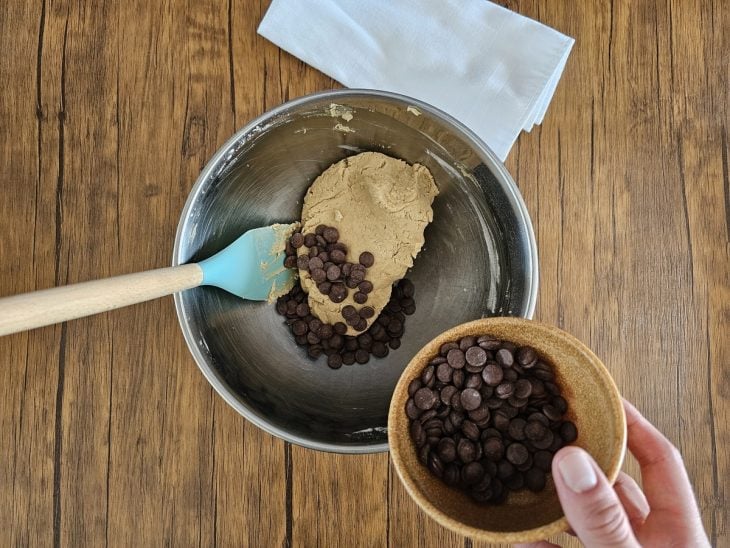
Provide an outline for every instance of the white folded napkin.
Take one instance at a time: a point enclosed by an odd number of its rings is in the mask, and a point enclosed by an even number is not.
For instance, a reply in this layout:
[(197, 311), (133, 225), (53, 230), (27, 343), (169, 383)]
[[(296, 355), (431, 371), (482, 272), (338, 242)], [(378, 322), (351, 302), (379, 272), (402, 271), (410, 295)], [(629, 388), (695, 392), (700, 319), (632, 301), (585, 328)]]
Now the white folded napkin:
[(504, 160), (521, 130), (530, 130), (534, 124), (541, 124), (575, 40), (541, 24), (485, 0), (273, 0), (257, 31), (272, 42), (348, 87), (376, 89), (400, 93), (426, 102), (450, 114), (473, 130)]

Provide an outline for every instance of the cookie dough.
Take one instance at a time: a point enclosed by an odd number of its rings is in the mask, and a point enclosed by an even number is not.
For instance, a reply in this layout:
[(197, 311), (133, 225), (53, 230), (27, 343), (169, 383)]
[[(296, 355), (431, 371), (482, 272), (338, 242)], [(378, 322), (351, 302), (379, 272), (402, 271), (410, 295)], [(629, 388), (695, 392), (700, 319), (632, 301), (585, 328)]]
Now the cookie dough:
[[(345, 159), (331, 166), (317, 178), (306, 193), (302, 213), (302, 233), (314, 232), (316, 226), (322, 224), (336, 227), (340, 234), (340, 241), (348, 246), (348, 261), (356, 262), (362, 252), (371, 251), (375, 258), (374, 265), (368, 269), (367, 278), (375, 285), (365, 305), (375, 308), (375, 316), (367, 321), (370, 326), (390, 299), (392, 284), (404, 277), (424, 243), (424, 228), (433, 220), (432, 201), (439, 192), (428, 168), (418, 164), (412, 165), (377, 152), (366, 152)], [(310, 310), (323, 322), (332, 324), (343, 321), (341, 311), (345, 305), (363, 306), (354, 303), (352, 290), (343, 302), (336, 304), (319, 292), (308, 272), (300, 271), (301, 285), (307, 293)], [(348, 335), (359, 334), (352, 327), (348, 327)], [(297, 253), (308, 253), (308, 249), (303, 245)]]
[[(282, 281), (275, 278), (283, 271), (284, 266), (272, 271), (270, 263), (265, 262), (261, 262), (259, 266), (262, 276), (267, 280), (275, 277), (267, 300), (270, 303), (274, 303), (277, 298), (288, 293), (293, 287), (296, 281), (296, 276), (287, 277)], [(274, 234), (274, 241), (269, 253), (279, 261), (283, 261), (285, 251), (286, 243), (293, 233), (300, 227), (300, 223), (296, 222), (291, 224), (275, 224), (270, 226)], [(281, 283), (280, 287), (277, 283)]]

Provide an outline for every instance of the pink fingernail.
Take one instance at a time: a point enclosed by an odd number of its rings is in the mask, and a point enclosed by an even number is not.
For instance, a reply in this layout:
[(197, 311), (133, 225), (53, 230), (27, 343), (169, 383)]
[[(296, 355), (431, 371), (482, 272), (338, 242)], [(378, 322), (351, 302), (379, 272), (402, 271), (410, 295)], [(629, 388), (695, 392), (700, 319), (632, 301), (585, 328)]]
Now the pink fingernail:
[(597, 478), (589, 456), (586, 452), (581, 449), (576, 448), (570, 450), (567, 455), (562, 456), (558, 463), (558, 470), (566, 485), (575, 493), (582, 493), (591, 489), (597, 485)]

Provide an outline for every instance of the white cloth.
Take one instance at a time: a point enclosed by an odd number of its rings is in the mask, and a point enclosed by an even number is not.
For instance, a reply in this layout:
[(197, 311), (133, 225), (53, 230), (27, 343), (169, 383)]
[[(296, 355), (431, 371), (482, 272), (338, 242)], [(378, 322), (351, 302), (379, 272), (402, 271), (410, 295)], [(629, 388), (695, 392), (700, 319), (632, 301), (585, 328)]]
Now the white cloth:
[(484, 0), (273, 0), (258, 29), (260, 34), (282, 48), (348, 87), (376, 89), (399, 93), (424, 101), (450, 114), (473, 130), (504, 160), (520, 132), (541, 123), (570, 53), (574, 40), (542, 24)]

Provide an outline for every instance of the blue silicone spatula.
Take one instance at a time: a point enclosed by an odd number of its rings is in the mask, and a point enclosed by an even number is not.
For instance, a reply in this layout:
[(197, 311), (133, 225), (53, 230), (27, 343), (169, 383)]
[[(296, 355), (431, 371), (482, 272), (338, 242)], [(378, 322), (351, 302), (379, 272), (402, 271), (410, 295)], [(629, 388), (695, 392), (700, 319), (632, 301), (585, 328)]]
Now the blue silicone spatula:
[(224, 249), (211, 257), (198, 263), (192, 263), (21, 294), (0, 299), (0, 336), (82, 317), (150, 300), (202, 285), (216, 286), (244, 299), (262, 301), (291, 287), (294, 281), (292, 270), (284, 267), (284, 244), (286, 235), (292, 231), (286, 224), (249, 230)]

